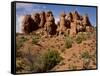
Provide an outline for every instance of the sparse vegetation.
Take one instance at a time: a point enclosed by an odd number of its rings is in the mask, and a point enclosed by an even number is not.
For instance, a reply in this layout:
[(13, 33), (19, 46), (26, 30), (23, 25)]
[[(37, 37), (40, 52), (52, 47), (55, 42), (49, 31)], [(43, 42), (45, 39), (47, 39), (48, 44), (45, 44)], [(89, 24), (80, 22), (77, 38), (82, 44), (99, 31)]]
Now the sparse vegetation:
[(56, 65), (58, 65), (56, 64), (60, 62), (60, 57), (57, 51), (52, 50), (48, 50), (47, 52), (37, 56), (36, 58), (35, 56), (35, 60), (31, 67), (32, 67), (31, 70), (31, 71), (36, 72), (45, 72), (49, 70), (55, 66)]
[(22, 47), (22, 42), (18, 42), (17, 44), (16, 42), (16, 48), (17, 50)]
[(50, 70), (51, 69), (60, 62), (62, 58), (58, 52), (58, 51), (52, 49), (48, 49), (47, 52), (40, 54), (36, 54), (32, 55), (32, 54), (29, 49), (29, 53), (23, 58), (21, 58), (21, 56), (16, 58), (16, 66), (17, 70), (15, 71), (20, 72), (24, 71), (25, 73), (25, 71), (36, 72), (46, 72)]
[(44, 64), (45, 65), (47, 66), (45, 66), (46, 70), (47, 70), (52, 68), (60, 62), (62, 58), (61, 58), (59, 53), (57, 53), (59, 52), (53, 49), (48, 49), (48, 52), (44, 54), (42, 58), (43, 58)]
[(22, 36), (21, 39), (22, 42), (26, 42), (24, 41), (28, 40), (26, 37)]
[(89, 53), (90, 52), (86, 51), (84, 52), (83, 52), (81, 56), (82, 56), (83, 59), (89, 59), (90, 57)]
[[(82, 53), (83, 63), (83, 69), (91, 69), (93, 67), (90, 66), (90, 62), (92, 59), (93, 58), (92, 55), (90, 55), (88, 51), (86, 51)], [(95, 60), (95, 62), (96, 62), (96, 61)]]
[(72, 64), (69, 64), (69, 68), (68, 66), (69, 70), (77, 70), (77, 66)]
[(22, 37), (21, 36), (19, 40), (17, 40), (16, 45), (16, 49), (20, 49), (23, 45), (24, 42), (28, 40), (28, 39), (23, 36)]
[(72, 47), (72, 39), (68, 36), (67, 38), (66, 36), (65, 43), (65, 48), (67, 48), (67, 49)]
[[(39, 59), (38, 57), (36, 61), (35, 62), (35, 63), (33, 67), (36, 71), (37, 72), (46, 72), (50, 70), (51, 69), (61, 61), (61, 58), (58, 52), (58, 51), (50, 49), (48, 49), (48, 51), (44, 53), (40, 56), (39, 55)], [(37, 67), (37, 71), (36, 69)]]
[(25, 73), (29, 72), (30, 68), (30, 67), (26, 60), (25, 59), (25, 58), (18, 57), (17, 59), (16, 57), (16, 72), (19, 73), (24, 73), (27, 72)]
[(84, 41), (90, 38), (90, 32), (81, 32), (77, 34), (76, 38), (76, 42), (79, 44), (83, 41)]
[(32, 38), (32, 44), (37, 44), (39, 41), (39, 36), (37, 35), (33, 35)]
[(82, 41), (82, 37), (81, 36), (77, 36), (76, 39), (76, 41), (79, 45)]

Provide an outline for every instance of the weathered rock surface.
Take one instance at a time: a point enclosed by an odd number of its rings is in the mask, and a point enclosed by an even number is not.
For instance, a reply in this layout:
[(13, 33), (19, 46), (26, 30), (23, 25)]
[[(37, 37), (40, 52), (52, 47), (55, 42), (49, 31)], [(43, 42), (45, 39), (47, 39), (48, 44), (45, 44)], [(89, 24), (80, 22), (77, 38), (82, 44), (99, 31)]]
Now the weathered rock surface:
[(37, 29), (38, 29), (38, 27), (36, 23), (35, 23), (33, 19), (32, 21), (31, 15), (28, 15), (24, 16), (22, 23), (22, 32), (25, 33), (29, 33)]
[(47, 35), (54, 35), (56, 32), (57, 27), (55, 23), (55, 20), (51, 11), (47, 11), (46, 14), (46, 21), (44, 27)]
[(93, 27), (90, 22), (88, 15), (86, 14), (82, 16), (76, 11), (67, 13), (66, 15), (65, 12), (62, 12), (60, 15), (60, 19), (56, 25), (55, 23), (55, 19), (53, 15), (52, 11), (48, 11), (46, 12), (42, 11), (41, 13), (35, 13), (31, 15), (27, 15), (23, 16), (22, 23), (21, 22), (22, 27), (21, 25), (22, 31), (24, 33), (30, 33), (39, 29), (44, 29), (40, 31), (46, 32), (44, 33), (47, 35), (54, 35), (58, 33), (59, 33), (59, 35), (64, 33), (69, 32), (70, 35), (75, 35), (79, 32), (84, 32), (86, 31), (91, 32), (93, 31)]
[(44, 27), (45, 21), (46, 23), (45, 12), (44, 11), (40, 13), (40, 22), (39, 27)]

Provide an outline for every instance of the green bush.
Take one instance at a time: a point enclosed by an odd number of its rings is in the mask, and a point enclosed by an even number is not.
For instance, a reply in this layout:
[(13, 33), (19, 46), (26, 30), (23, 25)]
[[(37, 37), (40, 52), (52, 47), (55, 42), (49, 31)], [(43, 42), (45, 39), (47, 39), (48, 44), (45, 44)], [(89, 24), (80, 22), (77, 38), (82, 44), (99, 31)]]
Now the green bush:
[(86, 51), (82, 53), (81, 57), (84, 59), (89, 59), (90, 57), (89, 53), (90, 52)]
[(78, 33), (78, 35), (76, 37), (76, 41), (78, 44), (85, 40), (89, 39), (91, 37), (91, 33), (89, 32), (82, 32)]
[(66, 37), (65, 42), (65, 47), (67, 48), (71, 48), (72, 46), (72, 39), (70, 37)]
[(32, 36), (32, 44), (37, 44), (39, 41), (39, 37), (37, 36)]
[(60, 62), (61, 58), (58, 52), (58, 51), (50, 49), (48, 49), (48, 52), (43, 55), (43, 58), (45, 63), (44, 63), (46, 66), (46, 70), (51, 69), (52, 68)]
[(78, 44), (82, 42), (82, 37), (81, 36), (77, 36), (76, 39), (76, 41)]
[(50, 49), (48, 49), (48, 51), (38, 56), (37, 60), (34, 62), (32, 70), (34, 71), (32, 72), (46, 72), (50, 70), (51, 69), (60, 62), (62, 58), (60, 56), (58, 52), (58, 51)]

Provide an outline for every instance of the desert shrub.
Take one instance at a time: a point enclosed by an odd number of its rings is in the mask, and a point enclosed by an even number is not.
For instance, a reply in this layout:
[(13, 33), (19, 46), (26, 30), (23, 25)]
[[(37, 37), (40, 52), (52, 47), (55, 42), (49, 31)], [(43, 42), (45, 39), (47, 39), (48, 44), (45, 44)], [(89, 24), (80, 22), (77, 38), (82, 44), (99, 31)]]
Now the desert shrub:
[(88, 51), (84, 51), (81, 55), (81, 56), (83, 60), (83, 69), (92, 69), (92, 66), (89, 64), (91, 64), (91, 60), (96, 66), (96, 57), (95, 59), (96, 55), (95, 53), (91, 54), (90, 55)]
[(27, 62), (24, 58), (18, 57), (16, 59), (16, 72), (19, 73), (25, 73), (29, 72), (30, 68), (29, 64)]
[(77, 36), (76, 39), (76, 41), (78, 44), (82, 42), (82, 37), (81, 36)]
[(72, 46), (72, 39), (68, 36), (67, 38), (66, 36), (65, 43), (65, 47), (67, 48), (71, 48)]
[(81, 32), (77, 34), (76, 38), (76, 42), (79, 44), (83, 41), (88, 39), (90, 36), (91, 35), (87, 32)]
[(22, 36), (21, 39), (22, 42), (26, 42), (24, 41), (28, 40), (26, 37)]
[(83, 69), (90, 69), (91, 68), (90, 64), (90, 60), (91, 56), (88, 51), (84, 51), (81, 55), (81, 56), (83, 60)]
[(39, 41), (39, 36), (37, 35), (33, 35), (32, 38), (32, 44), (37, 44)]
[(95, 33), (87, 32), (86, 35), (87, 35), (87, 39), (91, 38), (91, 35)]
[(86, 51), (82, 53), (81, 57), (84, 59), (89, 59), (90, 57), (89, 53), (90, 52)]
[(51, 69), (61, 61), (61, 58), (58, 52), (59, 51), (48, 49), (48, 51), (38, 56), (36, 61), (34, 62), (32, 70), (35, 72), (46, 72), (50, 70)]
[(23, 57), (19, 57), (19, 55), (17, 56), (16, 61), (16, 71), (20, 73), (25, 72), (23, 73), (32, 72), (46, 72), (53, 68), (53, 67), (59, 63), (62, 59), (62, 58), (58, 52), (57, 50), (52, 49), (48, 49), (46, 52), (33, 54), (32, 54), (30, 49), (29, 51), (24, 57), (23, 59)]
[(77, 44), (79, 40), (79, 44), (80, 43), (85, 40), (90, 39), (93, 33), (89, 32), (82, 32), (78, 33), (78, 35), (76, 36), (76, 40)]
[(24, 42), (28, 40), (28, 39), (23, 36), (21, 37), (18, 39), (17, 38), (16, 47), (17, 50), (21, 48), (22, 47)]
[(46, 67), (47, 70), (52, 68), (60, 62), (61, 58), (58, 52), (58, 51), (50, 49), (48, 49), (48, 52), (43, 55), (43, 58), (45, 62), (44, 65), (45, 63)]

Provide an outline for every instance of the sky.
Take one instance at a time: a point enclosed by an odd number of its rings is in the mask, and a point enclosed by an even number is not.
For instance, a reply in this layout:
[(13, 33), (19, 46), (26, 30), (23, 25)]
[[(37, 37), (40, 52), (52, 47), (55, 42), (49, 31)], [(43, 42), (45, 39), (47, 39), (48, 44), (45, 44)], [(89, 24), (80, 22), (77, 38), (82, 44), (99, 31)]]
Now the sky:
[(34, 3), (36, 4), (32, 3), (16, 3), (16, 32), (20, 32), (20, 24), (21, 20), (20, 22), (20, 17), (27, 14), (30, 14), (38, 12), (51, 10), (53, 13), (55, 20), (56, 24), (58, 20), (59, 22), (59, 17), (61, 12), (65, 12), (66, 14), (70, 12), (72, 12), (76, 10), (77, 10), (80, 15), (83, 15), (88, 14), (88, 16), (92, 25), (95, 26), (96, 26), (96, 15), (97, 11), (96, 13), (96, 7), (88, 7), (84, 6), (86, 7), (82, 6), (73, 6), (69, 5), (71, 6), (67, 5), (60, 5), (46, 4), (38, 4)]

